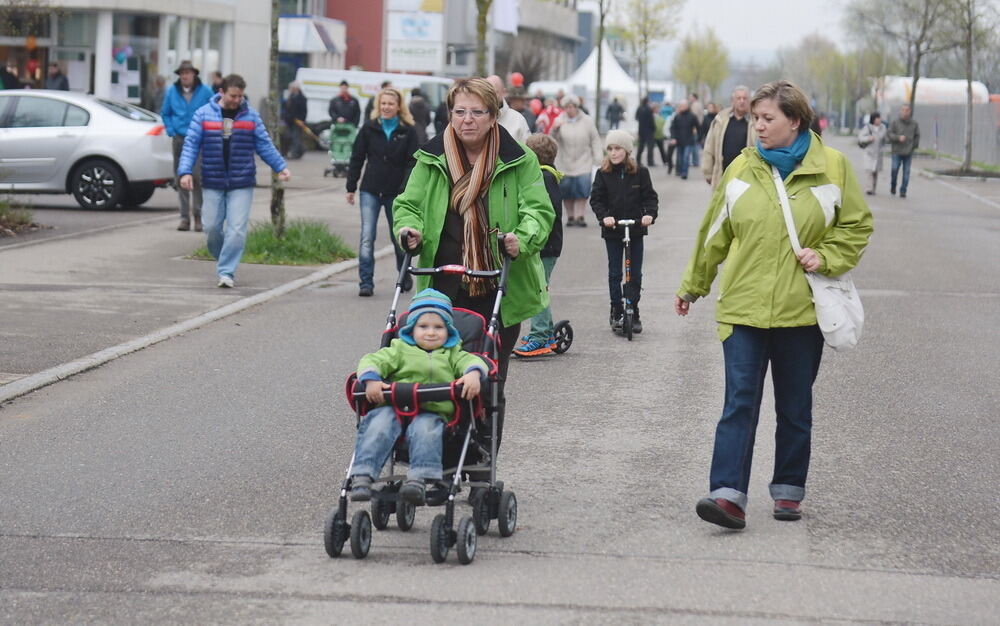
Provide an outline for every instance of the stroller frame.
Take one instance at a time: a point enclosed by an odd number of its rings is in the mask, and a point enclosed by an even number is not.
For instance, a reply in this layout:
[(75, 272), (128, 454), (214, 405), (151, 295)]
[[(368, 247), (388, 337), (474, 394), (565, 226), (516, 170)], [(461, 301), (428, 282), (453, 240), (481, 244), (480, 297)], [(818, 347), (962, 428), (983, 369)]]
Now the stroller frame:
[[(457, 466), (444, 469), (442, 480), (426, 491), (426, 506), (445, 506), (445, 512), (437, 515), (431, 525), (430, 545), (432, 558), (437, 563), (444, 562), (451, 547), (457, 546), (458, 559), (463, 564), (470, 564), (475, 556), (478, 535), (487, 533), (492, 519), (497, 519), (499, 534), (503, 537), (511, 536), (516, 531), (517, 503), (514, 491), (505, 490), (503, 482), (496, 479), (497, 433), (499, 387), (493, 379), (499, 354), (499, 312), (501, 299), (506, 292), (511, 258), (504, 253), (501, 270), (479, 271), (471, 270), (459, 265), (449, 265), (433, 268), (416, 268), (411, 266), (412, 253), (406, 249), (383, 335), (383, 345), (387, 345), (398, 325), (397, 313), (399, 300), (407, 274), (418, 275), (458, 274), (478, 278), (498, 278), (498, 291), (485, 332), (491, 348), (490, 420), (491, 424), (490, 451), (485, 450), (475, 438), (477, 417), (473, 401), (466, 399), (463, 415), (467, 422)], [(398, 446), (390, 455), (389, 475), (375, 478), (373, 482), (385, 486), (372, 492), (371, 513), (364, 509), (357, 510), (347, 524), (349, 494), (353, 486), (351, 472), (355, 459), (353, 453), (340, 489), (338, 502), (329, 513), (324, 528), (325, 549), (331, 558), (338, 557), (349, 538), (353, 557), (366, 558), (371, 545), (373, 525), (378, 531), (387, 528), (390, 515), (395, 514), (398, 527), (405, 532), (413, 527), (416, 507), (399, 499), (398, 492), (407, 475), (396, 473)], [(413, 402), (449, 399), (461, 396), (462, 384), (456, 382), (439, 384), (422, 384), (406, 391), (406, 396)], [(348, 394), (359, 424), (366, 406), (364, 387), (353, 375), (348, 380)], [(463, 516), (455, 526), (455, 501), (462, 488), (463, 478), (469, 489), (468, 501), (473, 511), (473, 516)], [(486, 453), (488, 457), (471, 466), (464, 465), (471, 445), (481, 454)], [(387, 390), (382, 394), (386, 402), (395, 404), (394, 390)], [(498, 248), (503, 251), (502, 234), (498, 236)], [(405, 407), (416, 411), (416, 405)]]

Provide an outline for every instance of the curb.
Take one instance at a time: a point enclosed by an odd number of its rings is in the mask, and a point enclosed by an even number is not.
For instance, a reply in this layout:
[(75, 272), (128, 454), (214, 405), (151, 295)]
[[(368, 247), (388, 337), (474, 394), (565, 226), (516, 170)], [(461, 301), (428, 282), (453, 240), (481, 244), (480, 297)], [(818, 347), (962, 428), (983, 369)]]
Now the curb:
[(945, 180), (971, 182), (1000, 183), (1000, 178), (996, 177), (964, 176), (955, 176), (944, 174), (939, 174), (932, 171), (921, 168), (919, 171), (920, 175), (932, 180), (940, 179)]
[[(190, 319), (161, 329), (140, 337), (19, 379), (13, 382), (0, 386), (0, 406), (14, 399), (70, 377), (105, 364), (113, 360), (206, 325), (328, 278), (358, 266), (358, 258), (337, 263), (308, 275), (281, 285), (259, 294), (241, 299)], [(375, 259), (394, 254), (393, 245), (388, 245), (375, 252)]]

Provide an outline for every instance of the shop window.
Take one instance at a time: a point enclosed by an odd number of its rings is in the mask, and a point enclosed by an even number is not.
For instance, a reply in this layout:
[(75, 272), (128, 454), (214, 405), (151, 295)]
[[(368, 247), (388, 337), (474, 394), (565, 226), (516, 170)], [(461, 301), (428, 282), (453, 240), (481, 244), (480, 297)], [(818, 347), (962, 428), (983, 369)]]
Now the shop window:
[[(13, 128), (42, 127), (79, 126), (85, 125), (89, 119), (87, 112), (79, 108), (58, 100), (47, 98), (28, 96), (19, 96), (9, 126)], [(77, 110), (70, 113), (70, 109)]]
[(58, 42), (59, 46), (91, 47), (95, 45), (96, 22), (97, 16), (93, 13), (78, 13), (72, 14), (60, 13), (58, 17)]

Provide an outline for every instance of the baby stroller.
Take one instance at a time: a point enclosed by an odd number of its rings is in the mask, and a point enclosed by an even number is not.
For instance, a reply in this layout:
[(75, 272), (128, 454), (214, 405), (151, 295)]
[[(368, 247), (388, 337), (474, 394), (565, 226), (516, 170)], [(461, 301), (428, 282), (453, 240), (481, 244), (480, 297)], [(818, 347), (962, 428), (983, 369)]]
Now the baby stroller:
[(329, 148), (330, 166), (324, 170), (324, 177), (332, 174), (333, 178), (346, 175), (353, 148), (353, 144), (358, 130), (352, 123), (344, 123), (334, 123), (329, 129)]
[[(498, 520), (499, 535), (509, 537), (516, 531), (517, 503), (515, 494), (496, 479), (496, 436), (498, 413), (497, 361), (499, 354), (499, 309), (501, 299), (506, 290), (511, 259), (505, 254), (502, 269), (493, 271), (474, 271), (459, 265), (425, 268), (410, 267), (411, 255), (407, 250), (396, 284), (395, 292), (380, 345), (386, 347), (405, 324), (407, 312), (396, 315), (398, 302), (407, 273), (414, 275), (449, 274), (498, 279), (498, 290), (488, 325), (480, 314), (463, 308), (453, 308), (454, 323), (462, 338), (463, 348), (484, 358), (490, 369), (488, 380), (476, 401), (460, 401), (462, 385), (456, 381), (437, 384), (412, 384), (396, 383), (383, 394), (385, 402), (392, 405), (400, 416), (415, 415), (421, 402), (453, 400), (460, 409), (446, 428), (442, 459), (444, 471), (442, 480), (427, 487), (426, 506), (444, 506), (446, 511), (435, 516), (431, 525), (430, 548), (432, 559), (437, 563), (444, 562), (451, 547), (457, 545), (458, 560), (463, 564), (470, 564), (475, 556), (478, 535), (487, 533), (492, 519)], [(324, 547), (331, 558), (339, 556), (348, 539), (354, 558), (366, 558), (371, 545), (373, 528), (385, 530), (393, 513), (399, 530), (409, 531), (414, 523), (416, 507), (399, 499), (398, 493), (407, 475), (396, 468), (408, 462), (405, 438), (401, 437), (390, 456), (388, 473), (375, 480), (370, 510), (358, 509), (347, 524), (349, 496), (352, 486), (353, 454), (340, 489), (339, 501), (328, 514), (324, 528)], [(347, 397), (359, 424), (369, 408), (362, 385), (353, 373), (347, 380)], [(464, 486), (469, 488), (468, 502), (472, 509), (472, 516), (463, 516), (455, 525), (455, 499)]]

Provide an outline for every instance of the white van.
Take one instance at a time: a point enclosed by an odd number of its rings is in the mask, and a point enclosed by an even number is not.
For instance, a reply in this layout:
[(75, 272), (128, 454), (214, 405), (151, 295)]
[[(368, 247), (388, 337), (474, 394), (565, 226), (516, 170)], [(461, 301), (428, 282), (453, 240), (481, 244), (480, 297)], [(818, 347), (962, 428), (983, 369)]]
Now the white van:
[(412, 88), (419, 87), (433, 112), (445, 97), (454, 80), (449, 78), (421, 75), (310, 68), (298, 68), (295, 79), (299, 84), (308, 104), (306, 122), (315, 123), (330, 120), (328, 109), (330, 100), (339, 94), (341, 80), (347, 80), (350, 91), (358, 100), (363, 113), (369, 99), (377, 94), (385, 80), (391, 81), (392, 86), (402, 92), (408, 102)]

